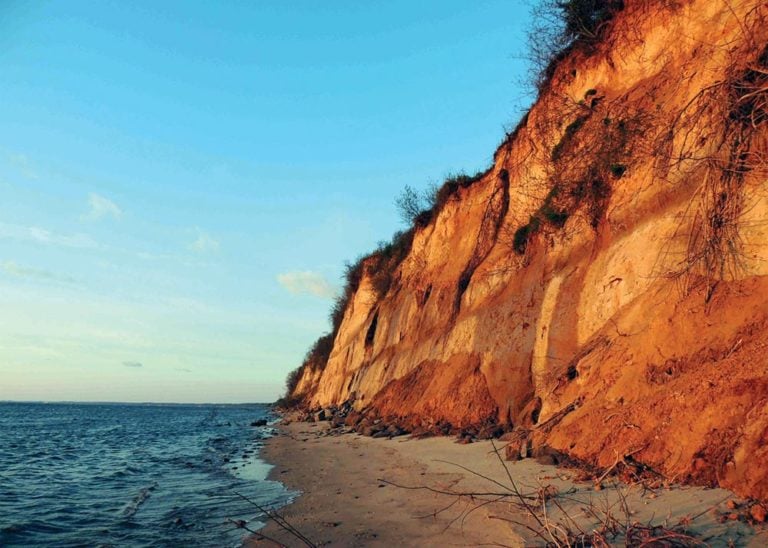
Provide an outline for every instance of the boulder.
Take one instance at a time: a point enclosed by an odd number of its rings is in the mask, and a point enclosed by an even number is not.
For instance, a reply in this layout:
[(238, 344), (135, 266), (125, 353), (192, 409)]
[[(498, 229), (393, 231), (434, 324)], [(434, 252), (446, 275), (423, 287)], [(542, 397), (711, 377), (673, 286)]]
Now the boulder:
[(554, 449), (547, 445), (543, 445), (533, 449), (532, 454), (533, 458), (540, 464), (549, 465), (557, 465), (565, 462), (566, 456), (562, 453)]
[(344, 420), (345, 425), (352, 427), (357, 426), (363, 419), (362, 414), (356, 411), (352, 411), (347, 414)]

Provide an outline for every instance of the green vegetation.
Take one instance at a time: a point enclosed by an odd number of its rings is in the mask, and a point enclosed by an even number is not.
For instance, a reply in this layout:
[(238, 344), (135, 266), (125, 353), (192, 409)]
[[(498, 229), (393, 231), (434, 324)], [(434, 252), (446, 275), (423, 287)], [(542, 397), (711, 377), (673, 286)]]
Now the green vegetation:
[(531, 82), (540, 91), (544, 89), (554, 73), (555, 68), (571, 49), (578, 46), (588, 53), (600, 39), (607, 24), (624, 6), (624, 0), (541, 0), (535, 4), (533, 11), (533, 23), (528, 34), (528, 57), (531, 63)]
[(571, 41), (592, 41), (597, 39), (603, 25), (617, 12), (624, 8), (624, 0), (555, 0), (552, 4), (560, 13), (564, 26), (562, 31), (564, 40)]
[[(345, 265), (344, 288), (330, 310), (331, 332), (318, 339), (308, 353), (301, 368), (291, 373), (286, 386), (289, 398), (304, 367), (324, 369), (347, 308), (364, 275), (370, 279), (376, 300), (384, 298), (393, 286), (398, 268), (410, 252), (416, 230), (427, 226), (436, 219), (445, 206), (463, 188), (469, 187), (483, 176), (483, 172), (471, 176), (463, 173), (449, 175), (440, 186), (434, 185), (421, 192), (407, 185), (394, 201), (397, 211), (408, 229), (394, 234), (390, 242), (380, 242), (373, 252)], [(605, 127), (625, 134), (618, 145), (606, 142), (598, 143), (606, 149), (598, 160), (585, 160), (593, 163), (575, 174), (564, 158), (573, 156), (579, 140), (578, 135), (601, 100), (596, 89), (588, 89), (580, 107), (589, 111), (577, 117), (566, 127), (559, 143), (552, 148), (551, 157), (564, 174), (558, 178), (541, 206), (530, 218), (527, 224), (517, 229), (514, 235), (513, 248), (519, 254), (525, 253), (529, 240), (546, 225), (561, 229), (583, 201), (590, 202), (588, 208), (595, 227), (610, 192), (610, 186), (604, 182), (607, 174), (619, 179), (627, 170), (627, 160), (623, 154), (629, 132), (621, 123), (615, 126), (608, 116), (602, 120)], [(549, 81), (559, 61), (575, 46), (590, 47), (599, 40), (608, 21), (625, 6), (623, 0), (541, 0), (534, 11), (535, 22), (531, 29), (528, 41), (533, 80), (540, 92)], [(525, 116), (513, 132), (505, 135), (508, 142), (526, 122)], [(464, 276), (458, 285), (469, 284), (469, 276)]]
[(479, 172), (472, 176), (462, 172), (448, 175), (441, 186), (431, 185), (423, 191), (419, 192), (407, 184), (394, 201), (399, 215), (405, 224), (415, 227), (426, 227), (432, 219), (438, 215), (448, 201), (457, 193), (460, 188), (468, 188), (482, 176), (485, 172)]
[(627, 167), (623, 164), (613, 164), (609, 167), (611, 172), (614, 177), (619, 178), (623, 176), (626, 171)]
[(449, 175), (441, 186), (433, 185), (421, 192), (407, 185), (395, 200), (395, 205), (402, 220), (411, 227), (406, 230), (396, 232), (390, 241), (379, 242), (376, 249), (368, 255), (359, 257), (351, 263), (346, 263), (343, 276), (344, 288), (334, 302), (329, 313), (331, 331), (318, 339), (307, 353), (301, 366), (290, 373), (286, 382), (286, 395), (277, 403), (284, 406), (296, 405), (300, 401), (294, 397), (293, 392), (304, 369), (324, 370), (333, 347), (334, 341), (342, 323), (346, 309), (359, 287), (364, 275), (369, 277), (376, 300), (382, 299), (390, 291), (397, 269), (410, 251), (416, 229), (426, 227), (439, 213), (453, 196), (462, 188), (466, 188), (481, 178), (484, 172), (479, 172), (472, 176), (462, 173)]
[[(640, 151), (630, 149), (630, 142), (636, 147), (644, 132), (648, 115), (642, 111), (632, 112), (621, 111), (615, 104), (600, 108), (595, 102), (599, 99), (595, 90), (588, 90), (587, 95), (592, 97), (593, 106), (579, 106), (582, 113), (567, 125), (559, 142), (553, 147), (551, 155), (552, 167), (550, 178), (552, 185), (541, 205), (531, 216), (528, 223), (516, 229), (512, 241), (512, 249), (519, 255), (525, 254), (531, 237), (547, 227), (558, 229), (563, 228), (571, 217), (579, 213), (585, 216), (590, 225), (596, 229), (604, 215), (612, 189), (609, 180), (623, 178), (634, 158)], [(596, 114), (603, 108), (618, 110), (621, 115), (616, 118)]]
[(567, 126), (561, 139), (552, 149), (551, 157), (554, 163), (560, 159), (563, 151), (575, 137), (578, 131), (582, 128), (588, 117), (586, 114), (578, 117), (571, 123)]

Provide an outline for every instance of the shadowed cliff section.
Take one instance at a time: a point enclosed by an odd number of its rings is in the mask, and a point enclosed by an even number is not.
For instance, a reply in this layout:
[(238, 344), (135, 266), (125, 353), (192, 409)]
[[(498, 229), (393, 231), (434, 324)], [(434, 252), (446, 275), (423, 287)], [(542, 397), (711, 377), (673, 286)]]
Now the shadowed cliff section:
[(625, 454), (665, 478), (728, 486), (743, 495), (768, 499), (768, 470), (763, 465), (768, 438), (768, 289), (768, 6), (758, 0), (630, 0), (592, 5), (605, 7), (580, 30), (583, 14), (566, 20), (574, 32), (541, 75), (539, 98), (518, 127), (495, 152), (493, 165), (482, 175), (446, 185), (434, 207), (417, 218), (415, 226), (353, 267), (328, 340), (297, 374), (289, 395), (311, 409), (351, 403), (354, 408), (416, 429), (449, 423), (454, 427), (494, 423), (538, 447), (549, 446), (591, 465), (607, 467)]

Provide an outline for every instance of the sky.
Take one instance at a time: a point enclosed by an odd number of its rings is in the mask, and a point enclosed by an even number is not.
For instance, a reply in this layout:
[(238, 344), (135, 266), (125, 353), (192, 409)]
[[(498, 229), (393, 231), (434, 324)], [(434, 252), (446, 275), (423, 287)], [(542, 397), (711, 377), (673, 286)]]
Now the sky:
[(0, 400), (207, 402), (273, 401), (282, 391), (287, 372), (299, 365), (309, 345), (329, 328), (327, 317), (344, 265), (403, 227), (392, 201), (405, 185), (422, 188), (460, 170), (473, 173), (490, 165), (494, 150), (531, 100), (520, 83), (526, 74), (525, 33), (530, 10), (523, 1), (343, 1), (72, 1), (1, 0), (0, 9)]

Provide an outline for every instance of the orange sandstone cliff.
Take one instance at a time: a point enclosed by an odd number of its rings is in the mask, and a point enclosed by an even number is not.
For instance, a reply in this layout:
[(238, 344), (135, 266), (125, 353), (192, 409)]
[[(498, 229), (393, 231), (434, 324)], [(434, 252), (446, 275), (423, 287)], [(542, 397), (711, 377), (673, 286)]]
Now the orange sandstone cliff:
[[(493, 165), (481, 176), (444, 189), (440, 205), (417, 221), (404, 255), (394, 262), (367, 258), (349, 295), (328, 358), (303, 366), (293, 395), (314, 409), (352, 401), (355, 408), (414, 427), (446, 423), (459, 427), (488, 421), (530, 432), (534, 439), (584, 462), (605, 468), (627, 454), (668, 478), (728, 487), (743, 495), (768, 499), (768, 4), (758, 0), (627, 0), (592, 44), (576, 44), (557, 60), (531, 111), (495, 153)], [(377, 268), (390, 268), (383, 288)]]

